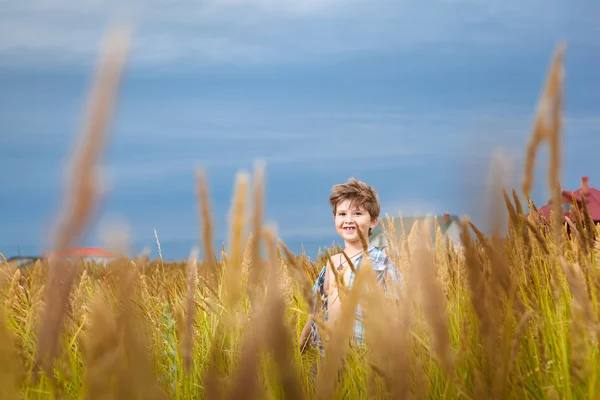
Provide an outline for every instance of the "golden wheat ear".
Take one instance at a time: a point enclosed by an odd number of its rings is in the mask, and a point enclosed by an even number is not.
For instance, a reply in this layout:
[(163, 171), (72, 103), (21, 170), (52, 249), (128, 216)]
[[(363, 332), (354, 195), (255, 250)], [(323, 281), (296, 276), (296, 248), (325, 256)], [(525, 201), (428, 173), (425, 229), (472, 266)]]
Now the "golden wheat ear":
[(418, 237), (417, 247), (414, 256), (414, 260), (415, 268), (413, 269), (421, 290), (419, 299), (424, 312), (424, 315), (431, 328), (431, 341), (432, 349), (442, 366), (445, 373), (450, 375), (454, 364), (453, 355), (451, 351), (449, 327), (448, 305), (444, 296), (442, 284), (435, 272), (434, 260), (431, 253), (428, 248), (427, 237), (431, 229), (426, 222), (421, 222)]
[(307, 273), (303, 269), (302, 264), (301, 266), (295, 256), (281, 240), (278, 240), (279, 245), (283, 250), (287, 261), (286, 265), (299, 284), (302, 296), (303, 296), (304, 300), (309, 307), (309, 311), (313, 300), (312, 288), (312, 284)]
[(8, 307), (4, 309), (0, 309), (0, 361), (3, 366), (0, 375), (0, 398), (10, 400), (16, 400), (20, 398), (19, 393), (19, 369), (23, 367), (19, 359), (17, 349), (17, 344), (14, 337), (11, 332), (8, 325), (8, 321), (5, 314)]
[(230, 231), (229, 236), (230, 256), (224, 268), (224, 286), (225, 290), (224, 295), (225, 306), (231, 314), (233, 316), (242, 298), (242, 273), (243, 237), (245, 232), (246, 210), (246, 206), (249, 176), (246, 172), (240, 172), (237, 176), (234, 196), (232, 202), (229, 216), (230, 218)]
[(204, 169), (198, 167), (196, 174), (198, 202), (199, 202), (199, 214), (202, 224), (201, 232), (202, 236), (203, 260), (204, 267), (203, 272), (200, 276), (215, 288), (219, 282), (219, 273), (215, 259), (215, 252), (213, 242), (214, 238), (213, 233), (213, 221), (211, 211), (211, 207), (208, 184), (208, 180)]
[(537, 149), (543, 142), (549, 140), (560, 128), (560, 108), (562, 105), (562, 93), (563, 63), (566, 50), (566, 43), (560, 43), (555, 50), (554, 56), (547, 75), (546, 81), (539, 100), (531, 134), (527, 147), (524, 174), (522, 185), (522, 190), (525, 196), (529, 197), (531, 188), (533, 184), (533, 176)]
[(253, 239), (251, 243), (250, 254), (250, 267), (248, 285), (248, 291), (250, 295), (250, 300), (253, 307), (256, 307), (258, 302), (258, 296), (264, 286), (264, 277), (263, 264), (260, 255), (261, 244), (263, 235), (261, 233), (263, 216), (265, 181), (265, 166), (264, 162), (260, 161), (255, 163), (254, 180), (254, 195), (253, 208), (252, 227)]
[(108, 134), (108, 130), (114, 107), (120, 82), (129, 48), (131, 32), (130, 28), (120, 27), (109, 31), (106, 37), (97, 73), (90, 95), (85, 113), (79, 142), (74, 152), (70, 165), (67, 169), (67, 184), (64, 199), (59, 217), (57, 230), (53, 238), (53, 250), (67, 250), (74, 242), (80, 238), (93, 215), (94, 208), (98, 203), (100, 182), (98, 172), (98, 168), (100, 160)]
[(189, 257), (187, 267), (187, 293), (186, 304), (185, 331), (183, 341), (183, 353), (184, 367), (185, 371), (189, 373), (191, 371), (193, 355), (193, 323), (196, 309), (195, 304), (195, 296), (197, 284), (196, 285), (198, 249), (194, 248)]
[(538, 109), (535, 117), (533, 129), (527, 146), (524, 175), (522, 186), (523, 193), (528, 197), (532, 186), (536, 155), (538, 148), (543, 142), (547, 142), (550, 148), (550, 160), (548, 168), (548, 181), (551, 197), (554, 201), (553, 206), (554, 215), (552, 223), (554, 230), (555, 239), (559, 247), (562, 247), (562, 211), (561, 202), (560, 175), (562, 166), (561, 155), (562, 110), (563, 102), (564, 59), (566, 50), (566, 43), (559, 43), (555, 51), (554, 56), (547, 75), (545, 86), (538, 104)]
[(291, 330), (286, 322), (286, 309), (285, 296), (282, 288), (280, 275), (278, 269), (277, 244), (275, 228), (271, 227), (262, 231), (269, 256), (267, 280), (267, 295), (265, 305), (266, 323), (269, 327), (266, 334), (268, 347), (273, 356), (281, 383), (284, 398), (289, 399), (300, 400), (304, 398), (302, 387), (293, 357), (294, 353), (292, 349), (293, 342)]

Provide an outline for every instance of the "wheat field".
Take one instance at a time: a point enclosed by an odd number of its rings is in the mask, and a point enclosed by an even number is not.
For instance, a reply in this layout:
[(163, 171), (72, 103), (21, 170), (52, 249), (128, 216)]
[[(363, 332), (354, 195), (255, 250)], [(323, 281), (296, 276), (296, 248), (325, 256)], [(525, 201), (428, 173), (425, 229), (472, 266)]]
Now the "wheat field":
[[(508, 232), (504, 235), (497, 228), (488, 236), (466, 218), (462, 221), (461, 246), (443, 242), (435, 218), (438, 245), (432, 250), (424, 226), (416, 225), (408, 237), (395, 233), (389, 216), (383, 218), (390, 245), (389, 253), (402, 275), (399, 301), (389, 301), (377, 287), (367, 262), (358, 271), (353, 289), (342, 293), (345, 306), (339, 323), (333, 330), (322, 323), (319, 315), (311, 315), (311, 286), (325, 261), (291, 253), (277, 235), (277, 229), (262, 222), (266, 167), (258, 163), (252, 175), (240, 171), (235, 182), (227, 247), (213, 249), (213, 227), (208, 177), (202, 169), (197, 172), (198, 219), (202, 240), (185, 263), (166, 263), (141, 256), (133, 259), (122, 258), (106, 266), (48, 258), (27, 269), (16, 269), (3, 262), (0, 269), (0, 292), (3, 306), (0, 316), (0, 399), (187, 399), (256, 398), (320, 399), (341, 398), (451, 399), (599, 399), (598, 308), (600, 246), (596, 240), (598, 231), (584, 207), (564, 223), (557, 212), (548, 224), (529, 198), (537, 148), (546, 142), (551, 148), (547, 182), (554, 197), (560, 194), (561, 148), (562, 68), (565, 46), (560, 44), (552, 60), (533, 125), (521, 191), (496, 185), (498, 201), (491, 211), (497, 220), (508, 219)], [(83, 123), (80, 146), (75, 150), (51, 247), (60, 250), (76, 245), (88, 227), (99, 201), (97, 173), (129, 41), (128, 31), (117, 31), (108, 37)], [(322, 359), (314, 348), (300, 352), (299, 332), (310, 317), (330, 339)], [(365, 348), (356, 348), (349, 343), (356, 303), (362, 306), (365, 328)]]

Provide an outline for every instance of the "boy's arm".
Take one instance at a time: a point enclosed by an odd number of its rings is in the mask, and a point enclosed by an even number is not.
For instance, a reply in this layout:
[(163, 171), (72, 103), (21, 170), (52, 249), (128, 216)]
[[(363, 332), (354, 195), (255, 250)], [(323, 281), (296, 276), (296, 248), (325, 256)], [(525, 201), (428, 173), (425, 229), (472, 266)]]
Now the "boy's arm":
[[(316, 308), (319, 297), (320, 299), (321, 292), (324, 282), (326, 279), (326, 265), (321, 271), (318, 276), (316, 281), (313, 286), (312, 292), (315, 303), (313, 305), (313, 313), (316, 312)], [(309, 343), (309, 338), (312, 328), (312, 321), (310, 315), (306, 322), (302, 330), (299, 341), (300, 352), (303, 353)]]
[(309, 335), (311, 331), (311, 322), (310, 315), (309, 317), (305, 324), (301, 333), (299, 343), (300, 351), (301, 355), (309, 345)]

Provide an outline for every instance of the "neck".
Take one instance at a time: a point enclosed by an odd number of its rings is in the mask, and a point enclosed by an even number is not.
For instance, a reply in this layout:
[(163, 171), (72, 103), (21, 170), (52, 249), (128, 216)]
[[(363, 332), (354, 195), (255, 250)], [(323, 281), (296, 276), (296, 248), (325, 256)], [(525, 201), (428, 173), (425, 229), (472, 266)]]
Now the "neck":
[[(363, 249), (362, 245), (359, 241), (358, 243), (345, 243), (345, 247), (344, 252), (350, 257), (351, 257), (363, 251)], [(369, 247), (370, 246), (368, 240), (367, 243), (367, 247)]]

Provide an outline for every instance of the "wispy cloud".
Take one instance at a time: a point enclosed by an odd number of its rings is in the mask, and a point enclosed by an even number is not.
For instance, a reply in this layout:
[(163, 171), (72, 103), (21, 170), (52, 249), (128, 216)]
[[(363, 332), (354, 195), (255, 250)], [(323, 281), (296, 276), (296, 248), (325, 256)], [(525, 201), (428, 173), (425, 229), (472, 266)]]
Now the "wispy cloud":
[(240, 118), (236, 124), (234, 116), (224, 117), (225, 125), (203, 132), (202, 128), (177, 130), (177, 125), (170, 127), (172, 133), (166, 135), (155, 128), (170, 125), (158, 119), (155, 127), (138, 130), (123, 129), (120, 141), (115, 143), (120, 155), (108, 163), (108, 176), (116, 185), (133, 181), (152, 181), (185, 174), (192, 174), (196, 166), (201, 165), (209, 170), (249, 168), (256, 159), (263, 159), (269, 168), (292, 167), (303, 170), (363, 170), (411, 165), (416, 166), (439, 153), (440, 146), (450, 153), (460, 153), (461, 142), (457, 138), (463, 133), (458, 120), (453, 126), (453, 114), (438, 113), (431, 117), (425, 112), (420, 116), (404, 114), (396, 115), (364, 112), (360, 114), (339, 112), (328, 118), (280, 113), (274, 126), (269, 127), (269, 115), (251, 118)]
[(427, 200), (410, 199), (410, 195), (404, 194), (400, 196), (406, 200), (399, 201), (393, 198), (382, 201), (380, 218), (386, 219), (386, 214), (391, 218), (397, 218), (401, 215), (404, 217), (423, 216), (428, 215), (439, 214), (448, 211), (444, 205), (440, 205), (437, 201)]
[(90, 0), (86, 1), (47, 0), (23, 2), (4, 2), (0, 23), (0, 58), (3, 64), (22, 65), (68, 65), (94, 62), (98, 43), (107, 25), (116, 19), (133, 22), (137, 28), (134, 45), (133, 62), (142, 65), (167, 65), (180, 68), (211, 64), (249, 64), (315, 62), (337, 55), (389, 49), (408, 49), (442, 43), (440, 50), (447, 51), (458, 44), (505, 46), (520, 37), (527, 36), (530, 40), (546, 38), (551, 30), (572, 29), (568, 2), (551, 3), (534, 0), (523, 1), (511, 5), (501, 1), (458, 1), (438, 0), (433, 2), (337, 0), (300, 1), (288, 0), (220, 0), (196, 1), (136, 0), (127, 2)]
[(332, 221), (331, 225), (324, 225), (321, 221), (321, 225), (306, 227), (295, 228), (293, 227), (281, 229), (278, 233), (282, 238), (287, 239), (301, 239), (305, 240), (310, 238), (319, 239), (330, 236), (335, 235), (335, 229)]
[(394, 149), (390, 148), (368, 148), (358, 151), (352, 147), (337, 146), (338, 152), (332, 152), (326, 148), (305, 149), (304, 152), (292, 151), (286, 145), (261, 154), (256, 152), (249, 153), (238, 147), (235, 152), (226, 155), (214, 154), (210, 156), (181, 158), (171, 154), (172, 159), (151, 159), (142, 162), (136, 161), (131, 162), (125, 161), (114, 163), (105, 168), (105, 175), (111, 185), (125, 185), (131, 183), (148, 183), (154, 181), (161, 181), (170, 177), (181, 177), (188, 176), (193, 179), (195, 169), (200, 166), (212, 171), (225, 168), (230, 169), (236, 169), (251, 168), (254, 161), (259, 159), (265, 162), (267, 168), (293, 167), (297, 169), (308, 170), (322, 170), (326, 168), (328, 171), (343, 170), (379, 168), (403, 165), (415, 165), (415, 159), (405, 160), (405, 156), (432, 156), (434, 153), (425, 149), (408, 147)]

